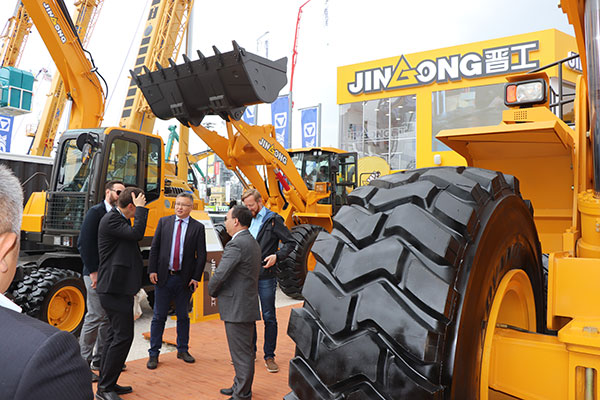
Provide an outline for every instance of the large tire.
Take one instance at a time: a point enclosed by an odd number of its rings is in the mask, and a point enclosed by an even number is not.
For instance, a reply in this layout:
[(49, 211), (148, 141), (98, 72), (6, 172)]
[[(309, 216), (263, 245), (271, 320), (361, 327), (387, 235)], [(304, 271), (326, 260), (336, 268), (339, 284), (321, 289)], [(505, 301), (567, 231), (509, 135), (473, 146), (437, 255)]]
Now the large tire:
[(53, 325), (60, 329), (68, 331), (76, 335), (80, 333), (85, 313), (85, 303), (86, 293), (85, 286), (80, 274), (69, 270), (50, 267), (26, 269), (24, 279), (18, 282), (13, 294), (16, 303), (23, 308), (23, 312), (31, 316)]
[(291, 235), (296, 244), (294, 249), (285, 260), (279, 263), (277, 267), (277, 277), (280, 288), (287, 295), (295, 299), (303, 299), (302, 294), (302, 290), (308, 271), (313, 269), (315, 265), (309, 265), (311, 262), (310, 251), (318, 235), (323, 229), (322, 227), (313, 225), (304, 224), (292, 227)]
[(531, 214), (519, 194), (518, 181), (512, 177), (481, 169), (444, 167), (409, 171), (386, 176), (354, 191), (349, 197), (349, 206), (343, 207), (335, 218), (333, 232), (320, 234), (312, 250), (318, 262), (313, 274), (308, 274), (303, 293), (306, 301), (303, 308), (292, 311), (287, 334), (296, 342), (296, 356), (290, 363), (289, 385), (293, 391), (285, 399), (477, 399), (484, 328), (497, 287), (505, 273), (512, 269), (523, 269), (529, 278), (535, 298), (537, 330), (542, 332), (544, 312), (543, 279), (540, 246)]
[(225, 225), (222, 223), (218, 223), (214, 225), (214, 229), (223, 247), (224, 248), (227, 243), (231, 240), (231, 236), (227, 233)]

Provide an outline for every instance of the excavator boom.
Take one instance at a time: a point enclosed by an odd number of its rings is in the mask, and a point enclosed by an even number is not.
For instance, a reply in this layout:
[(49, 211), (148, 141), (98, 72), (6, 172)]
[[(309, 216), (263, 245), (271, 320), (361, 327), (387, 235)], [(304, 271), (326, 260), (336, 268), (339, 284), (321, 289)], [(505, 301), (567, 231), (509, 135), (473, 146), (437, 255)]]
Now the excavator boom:
[(104, 111), (104, 92), (90, 62), (86, 56), (78, 35), (70, 18), (63, 0), (47, 0), (41, 3), (36, 0), (22, 0), (25, 6), (48, 49), (63, 79), (66, 93), (73, 101), (69, 129), (100, 127)]

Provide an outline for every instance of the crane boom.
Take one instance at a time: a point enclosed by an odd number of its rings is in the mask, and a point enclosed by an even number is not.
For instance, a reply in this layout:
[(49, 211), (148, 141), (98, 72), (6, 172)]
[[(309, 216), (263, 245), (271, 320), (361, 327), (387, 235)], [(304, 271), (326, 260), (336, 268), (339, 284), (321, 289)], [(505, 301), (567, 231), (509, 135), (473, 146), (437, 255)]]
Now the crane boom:
[[(157, 64), (166, 65), (169, 59), (177, 59), (189, 22), (189, 17), (193, 4), (193, 0), (163, 0), (159, 2), (153, 0), (135, 63), (134, 71), (137, 75), (144, 69), (152, 71), (157, 70)], [(142, 94), (132, 78), (129, 86), (119, 126), (144, 132), (152, 132), (156, 117), (152, 112)]]
[(16, 6), (14, 15), (8, 20), (4, 30), (0, 38), (2, 40), (1, 57), (1, 67), (17, 67), (20, 60), (23, 48), (31, 31), (32, 23), (29, 15), (22, 2), (18, 1)]
[[(64, 110), (67, 98), (62, 77), (58, 73), (54, 75), (42, 115), (35, 133), (33, 142), (29, 152), (31, 155), (44, 156), (50, 156), (54, 143), (59, 124)], [(87, 44), (89, 40), (104, 1), (105, 0), (79, 0), (75, 3), (76, 7), (76, 22), (75, 27), (80, 38), (83, 38), (83, 44)]]
[(41, 4), (35, 0), (22, 0), (27, 9), (50, 53), (64, 81), (64, 90), (73, 101), (69, 129), (98, 127), (103, 119), (104, 107), (104, 93), (99, 80), (90, 62), (87, 58), (74, 26), (68, 14), (64, 1), (60, 0), (46, 0)]

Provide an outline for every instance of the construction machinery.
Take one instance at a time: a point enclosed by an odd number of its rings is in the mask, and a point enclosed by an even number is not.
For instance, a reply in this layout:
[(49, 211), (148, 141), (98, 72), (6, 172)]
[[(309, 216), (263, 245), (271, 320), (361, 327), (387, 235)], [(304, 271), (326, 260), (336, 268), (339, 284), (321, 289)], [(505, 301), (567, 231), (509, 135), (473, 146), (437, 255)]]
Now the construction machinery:
[[(87, 209), (103, 199), (105, 183), (110, 180), (121, 180), (127, 185), (136, 185), (145, 191), (149, 213), (145, 237), (140, 243), (144, 256), (147, 257), (151, 240), (160, 217), (174, 213), (175, 196), (181, 192), (194, 192), (187, 184), (188, 158), (180, 156), (178, 168), (186, 178), (180, 182), (175, 176), (169, 176), (164, 154), (164, 144), (161, 138), (148, 132), (142, 132), (120, 127), (100, 128), (104, 109), (103, 91), (92, 64), (85, 55), (75, 28), (69, 17), (63, 0), (50, 0), (43, 2), (25, 0), (23, 3), (41, 35), (62, 76), (66, 95), (73, 100), (69, 129), (60, 136), (48, 192), (36, 192), (29, 197), (24, 211), (21, 242), (22, 254), (10, 294), (25, 312), (61, 329), (77, 333), (80, 329), (85, 311), (85, 289), (81, 278), (82, 262), (76, 247), (80, 227)], [(210, 259), (218, 260), (222, 248), (211, 228), (209, 216), (202, 211), (203, 201), (195, 199), (193, 217), (207, 223), (207, 247)], [(163, 2), (192, 4), (189, 0), (152, 1), (148, 18), (156, 28), (163, 19), (156, 20)], [(148, 47), (144, 37), (141, 42), (146, 51), (151, 51)], [(156, 46), (165, 45), (165, 41), (155, 41)], [(145, 282), (150, 286), (146, 275)]]
[[(33, 140), (28, 153), (35, 156), (43, 156), (50, 157), (53, 149), (58, 128), (60, 122), (67, 102), (67, 91), (64, 85), (62, 77), (60, 73), (55, 73), (51, 85), (41, 117), (35, 131), (30, 134), (33, 138)], [(89, 41), (104, 2), (104, 0), (85, 0), (76, 2), (75, 25), (75, 30), (80, 41), (83, 48)], [(88, 127), (88, 128), (100, 126), (101, 121), (99, 118), (97, 126), (70, 126), (70, 128)]]
[[(332, 148), (313, 148), (287, 150), (278, 142), (273, 125), (258, 126), (250, 125), (240, 119), (246, 106), (262, 102), (272, 102), (287, 82), (286, 76), (287, 58), (273, 62), (248, 52), (233, 41), (233, 51), (223, 53), (213, 47), (215, 56), (206, 57), (198, 51), (198, 59), (193, 61), (184, 55), (184, 64), (177, 65), (170, 59), (170, 67), (132, 75), (155, 115), (162, 119), (177, 118), (181, 124), (188, 126), (223, 160), (227, 168), (234, 172), (245, 187), (254, 187), (259, 191), (268, 208), (282, 216), (297, 245), (291, 255), (278, 265), (278, 281), (283, 292), (299, 299), (307, 271), (313, 268), (315, 263), (309, 251), (320, 230), (332, 230), (332, 217), (342, 205), (347, 204), (348, 194), (357, 186), (356, 154)], [(200, 125), (203, 119), (208, 114), (221, 116), (227, 123), (227, 138)]]
[[(291, 360), (288, 399), (600, 399), (600, 313), (597, 306), (600, 302), (600, 123), (597, 106), (600, 38), (600, 0), (562, 0), (560, 5), (574, 27), (585, 72), (578, 79), (574, 98), (563, 99), (560, 81), (557, 102), (549, 105), (549, 79), (543, 70), (509, 78), (505, 88), (505, 110), (500, 125), (443, 131), (436, 137), (467, 159), (468, 167), (444, 167), (410, 170), (379, 178), (349, 194), (349, 205), (336, 214), (332, 233), (321, 233), (312, 248), (317, 264), (304, 285), (305, 307), (293, 310), (287, 332), (296, 343), (296, 356)], [(568, 100), (575, 103), (575, 125), (569, 126), (550, 111), (550, 107), (561, 108)], [(565, 59), (548, 66), (561, 73)]]

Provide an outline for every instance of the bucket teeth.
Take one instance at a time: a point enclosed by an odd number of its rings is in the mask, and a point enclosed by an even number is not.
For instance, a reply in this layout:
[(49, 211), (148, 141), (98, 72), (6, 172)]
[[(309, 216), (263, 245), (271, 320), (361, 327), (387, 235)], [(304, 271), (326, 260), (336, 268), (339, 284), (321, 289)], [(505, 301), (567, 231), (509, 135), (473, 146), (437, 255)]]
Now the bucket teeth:
[(272, 102), (277, 99), (280, 91), (287, 83), (286, 71), (287, 67), (287, 58), (272, 61), (246, 51), (233, 40), (233, 51), (221, 52), (213, 45), (214, 56), (207, 57), (197, 50), (198, 60), (191, 60), (187, 55), (183, 55), (183, 63), (178, 65), (170, 58), (168, 67), (164, 67), (157, 62), (156, 71), (152, 72), (145, 67), (143, 73), (136, 75), (132, 71), (132, 77), (146, 98), (155, 115), (162, 119), (176, 118), (184, 124), (199, 125), (206, 115), (220, 115), (224, 120), (240, 119), (248, 105)]

